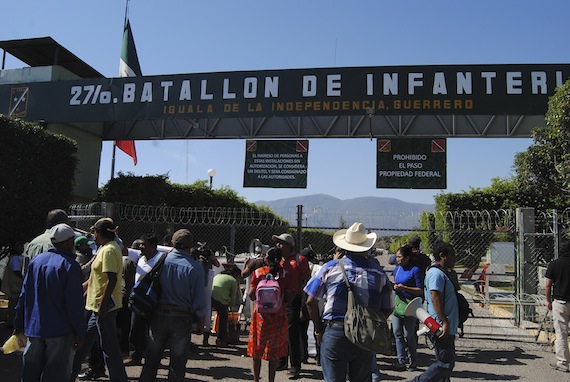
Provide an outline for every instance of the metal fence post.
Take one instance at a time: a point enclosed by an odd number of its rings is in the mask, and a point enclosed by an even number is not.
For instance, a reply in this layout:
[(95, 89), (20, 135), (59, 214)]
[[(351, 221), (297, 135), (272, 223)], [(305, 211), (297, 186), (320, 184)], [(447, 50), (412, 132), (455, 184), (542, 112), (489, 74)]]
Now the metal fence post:
[(296, 243), (296, 247), (299, 253), (302, 249), (302, 231), (303, 227), (302, 218), (303, 205), (297, 205), (297, 224)]
[(229, 252), (233, 254), (236, 254), (235, 245), (236, 229), (234, 224), (232, 224), (230, 228), (230, 245)]
[(528, 280), (532, 280), (531, 269), (526, 265), (533, 260), (533, 250), (535, 247), (535, 212), (533, 208), (516, 208), (516, 215), (517, 238), (516, 253), (517, 257), (516, 276), (516, 288), (515, 293), (518, 301), (522, 303), (515, 307), (515, 325), (520, 326), (522, 321), (525, 316), (525, 307), (523, 303), (525, 294), (534, 294), (538, 291), (536, 283), (529, 283)]

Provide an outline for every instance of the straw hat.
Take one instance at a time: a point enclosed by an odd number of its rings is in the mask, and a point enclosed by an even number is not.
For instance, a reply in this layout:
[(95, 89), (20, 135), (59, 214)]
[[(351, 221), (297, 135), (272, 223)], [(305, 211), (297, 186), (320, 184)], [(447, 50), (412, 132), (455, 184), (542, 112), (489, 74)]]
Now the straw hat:
[(377, 237), (376, 233), (367, 233), (366, 229), (363, 223), (355, 222), (350, 228), (337, 231), (333, 236), (333, 240), (334, 244), (343, 249), (353, 252), (364, 252), (370, 249), (376, 241)]

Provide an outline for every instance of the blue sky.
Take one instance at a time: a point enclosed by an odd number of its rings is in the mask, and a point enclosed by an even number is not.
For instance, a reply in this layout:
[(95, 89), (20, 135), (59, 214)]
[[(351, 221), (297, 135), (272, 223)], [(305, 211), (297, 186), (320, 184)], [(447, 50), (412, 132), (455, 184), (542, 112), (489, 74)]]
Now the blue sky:
[[(570, 63), (570, 53), (568, 49), (570, 2), (566, 0), (537, 2), (524, 0), (435, 1), (386, 1), (292, 0), (288, 1), (174, 0), (131, 0), (129, 14), (143, 74), (150, 75), (252, 70), (359, 66), (459, 64)], [(441, 192), (454, 192), (491, 185), (491, 178), (510, 176), (515, 153), (526, 150), (533, 140), (520, 138), (448, 139), (447, 190), (416, 190), (376, 189), (376, 163), (375, 142), (365, 139), (314, 139), (310, 140), (308, 185), (306, 189), (242, 188), (246, 141), (239, 140), (137, 141), (138, 165), (134, 167), (130, 157), (117, 150), (116, 170), (141, 175), (168, 174), (172, 182), (184, 184), (207, 178), (208, 168), (215, 168), (214, 186), (229, 186), (250, 202), (324, 193), (343, 199), (365, 196), (393, 197), (410, 202), (433, 203), (433, 196)], [(107, 77), (118, 77), (125, 1), (20, 0), (11, 4), (0, 25), (1, 40), (50, 36)], [(112, 142), (104, 142), (103, 146), (99, 184), (107, 182), (110, 177)], [(5, 68), (21, 68), (21, 63), (8, 55)]]

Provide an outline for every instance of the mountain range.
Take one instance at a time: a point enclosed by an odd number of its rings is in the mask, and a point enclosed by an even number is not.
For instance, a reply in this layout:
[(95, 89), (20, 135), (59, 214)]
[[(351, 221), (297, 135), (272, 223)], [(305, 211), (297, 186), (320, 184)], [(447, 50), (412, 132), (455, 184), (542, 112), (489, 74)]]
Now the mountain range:
[(384, 229), (394, 229), (411, 230), (418, 227), (422, 211), (434, 211), (436, 204), (409, 203), (395, 198), (377, 197), (361, 197), (343, 200), (326, 194), (316, 194), (268, 201), (263, 199), (254, 203), (258, 206), (268, 206), (277, 214), (288, 220), (291, 226), (297, 226), (297, 206), (302, 205), (302, 223), (303, 227), (327, 228), (335, 229), (343, 225), (347, 227), (356, 221), (364, 223), (367, 228)]

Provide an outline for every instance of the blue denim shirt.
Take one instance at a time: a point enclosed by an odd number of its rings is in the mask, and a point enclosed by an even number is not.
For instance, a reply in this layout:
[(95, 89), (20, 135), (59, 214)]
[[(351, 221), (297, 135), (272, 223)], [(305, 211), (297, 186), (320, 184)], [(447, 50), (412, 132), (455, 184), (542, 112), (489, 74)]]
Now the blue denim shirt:
[(83, 277), (80, 266), (75, 260), (75, 255), (64, 252), (56, 248), (51, 248), (48, 252), (42, 253), (36, 257), (30, 262), (16, 309), (15, 328), (19, 331), (23, 331), (28, 337), (45, 338), (51, 338), (60, 337), (72, 333), (79, 338), (84, 338), (86, 329), (84, 316), (85, 306), (82, 285)]
[(172, 252), (168, 253), (160, 275), (160, 281), (162, 288), (159, 304), (167, 304), (190, 309), (190, 311), (199, 315), (205, 305), (204, 287), (205, 281), (205, 275), (202, 265), (191, 257), (189, 253), (175, 248)]

